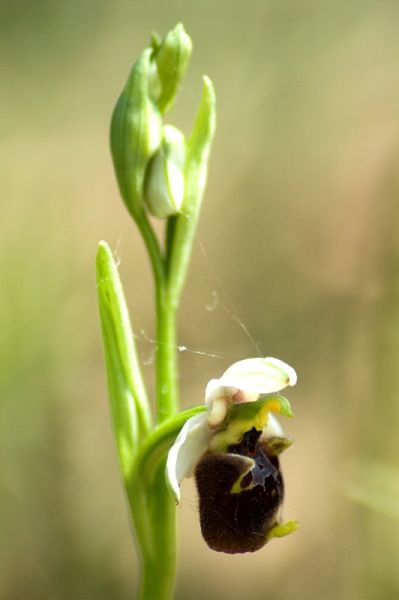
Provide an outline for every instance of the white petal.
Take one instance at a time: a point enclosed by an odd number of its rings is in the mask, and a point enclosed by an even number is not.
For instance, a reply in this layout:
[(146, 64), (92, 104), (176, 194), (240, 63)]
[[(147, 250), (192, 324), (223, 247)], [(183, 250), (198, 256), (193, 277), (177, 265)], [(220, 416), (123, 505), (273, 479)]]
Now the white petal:
[(207, 385), (205, 395), (205, 403), (209, 409), (208, 424), (212, 429), (216, 429), (224, 420), (228, 409), (229, 404), (232, 400), (233, 396), (237, 393), (237, 389), (235, 388), (220, 386), (220, 380), (216, 379), (211, 379)]
[(220, 387), (218, 379), (213, 379), (208, 382), (208, 383), (206, 387), (205, 396), (205, 403), (208, 408), (211, 408), (213, 403), (216, 398), (220, 397), (221, 393)]
[(207, 450), (212, 434), (207, 424), (207, 413), (201, 413), (190, 418), (186, 422), (169, 452), (166, 467), (166, 475), (177, 503), (180, 503), (180, 484), (183, 479), (192, 475), (196, 464), (204, 452)]
[(283, 389), (288, 385), (292, 386), (296, 384), (297, 378), (295, 370), (287, 364), (278, 359), (268, 357), (266, 358), (258, 358), (246, 359), (233, 364), (226, 371), (218, 381), (218, 386), (232, 387), (250, 394), (264, 394), (275, 393)]

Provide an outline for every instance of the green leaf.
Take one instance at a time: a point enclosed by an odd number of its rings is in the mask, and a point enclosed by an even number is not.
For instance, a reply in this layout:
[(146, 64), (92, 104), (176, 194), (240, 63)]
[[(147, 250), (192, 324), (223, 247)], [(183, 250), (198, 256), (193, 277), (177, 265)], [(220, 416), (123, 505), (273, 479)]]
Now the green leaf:
[(116, 265), (109, 247), (105, 242), (100, 242), (97, 254), (97, 283), (100, 318), (101, 322), (105, 355), (113, 426), (122, 474), (126, 477), (131, 470), (135, 454), (137, 454), (140, 445), (151, 428), (151, 417), (146, 393), (130, 323), (128, 311)]
[(149, 434), (141, 448), (136, 461), (135, 467), (144, 477), (150, 481), (158, 466), (166, 457), (167, 453), (187, 420), (197, 414), (208, 411), (204, 405), (200, 405), (180, 412), (164, 421), (159, 425)]
[(207, 174), (208, 160), (216, 124), (216, 100), (213, 86), (211, 80), (207, 77), (203, 77), (203, 91), (200, 105), (192, 133), (188, 142), (185, 169), (185, 193), (181, 213), (176, 219), (173, 234), (168, 241), (170, 245), (167, 249), (169, 277), (170, 300), (177, 307), (185, 280), (201, 205)]

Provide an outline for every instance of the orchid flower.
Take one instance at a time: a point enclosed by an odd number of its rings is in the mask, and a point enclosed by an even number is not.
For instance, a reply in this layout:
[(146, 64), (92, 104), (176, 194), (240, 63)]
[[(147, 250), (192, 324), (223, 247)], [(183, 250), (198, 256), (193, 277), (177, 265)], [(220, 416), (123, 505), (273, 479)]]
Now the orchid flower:
[(201, 529), (205, 540), (212, 549), (232, 553), (257, 550), (273, 537), (280, 537), (296, 529), (297, 522), (280, 523), (280, 514), (284, 490), (278, 455), (293, 443), (290, 438), (285, 437), (280, 423), (271, 413), (275, 412), (285, 416), (292, 416), (291, 407), (287, 399), (278, 393), (286, 387), (295, 385), (297, 377), (294, 369), (282, 361), (271, 357), (240, 360), (229, 367), (219, 379), (212, 379), (206, 387), (205, 398), (206, 411), (187, 420), (168, 455), (166, 470), (167, 480), (177, 502), (180, 503), (180, 484), (184, 478), (195, 475), (200, 504)]

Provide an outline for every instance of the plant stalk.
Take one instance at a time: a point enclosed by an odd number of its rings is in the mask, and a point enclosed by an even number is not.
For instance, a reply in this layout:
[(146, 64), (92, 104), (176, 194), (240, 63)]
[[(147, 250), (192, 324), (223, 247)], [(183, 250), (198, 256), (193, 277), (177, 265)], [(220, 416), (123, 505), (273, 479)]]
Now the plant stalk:
[(176, 569), (176, 552), (177, 542), (175, 505), (169, 490), (167, 489), (165, 479), (165, 462), (163, 460), (154, 477), (151, 493), (148, 497), (154, 544), (152, 556), (143, 556), (140, 590), (139, 596), (140, 600), (169, 600), (173, 597)]
[(172, 306), (170, 301), (168, 292), (165, 285), (157, 286), (156, 301), (156, 311), (157, 315), (156, 330), (156, 386), (157, 414), (158, 422), (161, 422), (177, 413), (179, 408), (178, 403), (177, 360), (177, 344), (176, 315), (177, 307)]

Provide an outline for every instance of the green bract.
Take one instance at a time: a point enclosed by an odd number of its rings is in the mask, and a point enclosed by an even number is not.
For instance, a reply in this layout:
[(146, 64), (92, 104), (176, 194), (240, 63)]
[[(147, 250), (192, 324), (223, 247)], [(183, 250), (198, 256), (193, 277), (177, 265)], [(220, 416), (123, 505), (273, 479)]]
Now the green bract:
[(216, 125), (216, 102), (214, 89), (211, 80), (204, 75), (202, 97), (192, 133), (187, 143), (187, 149), (185, 167), (185, 193), (181, 213), (172, 224), (173, 235), (169, 236), (167, 249), (169, 268), (169, 276), (172, 293), (172, 301), (175, 306), (178, 304), (186, 276), (189, 260), (207, 177), (208, 160)]
[(150, 430), (152, 425), (148, 402), (140, 368), (126, 304), (121, 283), (111, 251), (105, 242), (100, 242), (97, 254), (97, 285), (100, 315), (107, 369), (109, 392), (114, 432), (117, 444), (122, 474), (126, 477), (130, 472), (134, 458), (138, 450), (140, 441), (145, 437)]

